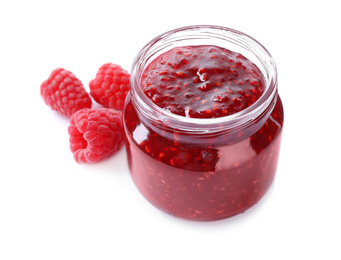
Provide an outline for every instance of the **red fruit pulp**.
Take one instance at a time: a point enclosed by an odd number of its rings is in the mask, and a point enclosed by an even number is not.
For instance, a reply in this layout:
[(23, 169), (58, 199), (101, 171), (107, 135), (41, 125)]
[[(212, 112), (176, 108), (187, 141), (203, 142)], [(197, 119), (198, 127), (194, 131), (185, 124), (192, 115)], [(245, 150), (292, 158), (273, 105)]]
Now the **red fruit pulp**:
[[(129, 98), (124, 113), (124, 119), (127, 138), (127, 151), (129, 165), (132, 177), (136, 185), (145, 198), (161, 210), (181, 218), (202, 221), (218, 220), (241, 213), (259, 201), (268, 189), (274, 178), (277, 166), (283, 121), (283, 109), (281, 101), (278, 96), (271, 113), (254, 132), (241, 130), (236, 136), (207, 136), (205, 141), (191, 142), (191, 133), (181, 135), (174, 129), (171, 135), (163, 135), (140, 117), (135, 106)], [(141, 82), (144, 92), (155, 104), (172, 113), (186, 117), (206, 118), (221, 117), (236, 113), (254, 103), (261, 95), (264, 90), (264, 78), (258, 68), (250, 61), (241, 55), (215, 46), (177, 47), (153, 60), (145, 69)], [(164, 124), (161, 122), (153, 122), (153, 124)]]
[(149, 64), (145, 71), (142, 81), (143, 90), (148, 97), (158, 106), (176, 114), (188, 117), (201, 118), (212, 118), (226, 116), (240, 111), (253, 104), (261, 95), (263, 91), (264, 79), (257, 66), (240, 54), (215, 46), (199, 46), (177, 47), (161, 55)]

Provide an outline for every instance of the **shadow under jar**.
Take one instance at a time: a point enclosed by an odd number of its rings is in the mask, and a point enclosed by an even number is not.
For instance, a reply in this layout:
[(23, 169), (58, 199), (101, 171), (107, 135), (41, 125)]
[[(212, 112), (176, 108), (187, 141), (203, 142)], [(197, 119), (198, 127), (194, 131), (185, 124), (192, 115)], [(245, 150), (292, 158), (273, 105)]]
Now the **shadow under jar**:
[(172, 215), (185, 219), (201, 221), (209, 221), (227, 218), (243, 212), (259, 201), (269, 188), (275, 176), (279, 154), (283, 122), (283, 110), (282, 103), (277, 91), (277, 75), (275, 63), (266, 49), (253, 38), (238, 31), (223, 27), (213, 26), (189, 26), (169, 31), (155, 38), (140, 51), (133, 64), (131, 74), (131, 91), (126, 100), (124, 112), (124, 123), (127, 139), (126, 143), (129, 167), (133, 181), (143, 196), (156, 207)]

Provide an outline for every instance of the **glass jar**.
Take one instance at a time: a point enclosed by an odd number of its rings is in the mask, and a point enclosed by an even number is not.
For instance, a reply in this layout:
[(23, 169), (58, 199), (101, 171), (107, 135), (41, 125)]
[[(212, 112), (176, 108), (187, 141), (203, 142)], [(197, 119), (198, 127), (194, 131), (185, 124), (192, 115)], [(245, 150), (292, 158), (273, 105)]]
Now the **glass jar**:
[[(279, 154), (283, 122), (283, 110), (282, 103), (277, 91), (277, 73), (275, 64), (270, 54), (261, 44), (246, 34), (228, 28), (215, 26), (189, 26), (167, 32), (150, 41), (138, 54), (133, 64), (131, 72), (131, 91), (126, 100), (124, 112), (124, 123), (127, 140), (126, 146), (129, 166), (132, 178), (139, 191), (154, 206), (172, 215), (185, 219), (207, 221), (223, 219), (242, 213), (260, 200), (269, 188), (275, 176)], [(174, 114), (156, 105), (144, 92), (141, 85), (141, 78), (146, 67), (153, 59), (175, 47), (197, 45), (209, 45), (218, 46), (241, 54), (258, 66), (264, 77), (265, 86), (262, 94), (256, 102), (241, 111), (228, 116), (213, 118), (190, 118)]]

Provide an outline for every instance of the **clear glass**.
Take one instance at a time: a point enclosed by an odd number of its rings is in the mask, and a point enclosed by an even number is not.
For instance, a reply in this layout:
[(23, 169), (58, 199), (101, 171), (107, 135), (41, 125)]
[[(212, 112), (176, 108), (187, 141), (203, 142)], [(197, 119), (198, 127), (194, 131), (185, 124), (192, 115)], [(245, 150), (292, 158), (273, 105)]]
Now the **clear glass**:
[[(243, 212), (259, 201), (270, 187), (276, 172), (283, 122), (283, 107), (277, 91), (277, 73), (275, 63), (268, 51), (258, 42), (249, 36), (238, 31), (223, 27), (213, 26), (189, 26), (167, 32), (150, 41), (138, 54), (133, 64), (131, 72), (131, 92), (127, 98), (124, 113), (124, 122), (127, 139), (127, 153), (131, 175), (138, 189), (147, 200), (160, 209), (172, 215), (186, 219), (205, 221), (227, 218)], [(155, 105), (144, 93), (141, 86), (142, 73), (148, 64), (161, 54), (176, 46), (215, 45), (241, 54), (258, 66), (265, 79), (265, 89), (260, 98), (251, 106), (232, 115), (215, 118), (190, 118), (173, 114)]]

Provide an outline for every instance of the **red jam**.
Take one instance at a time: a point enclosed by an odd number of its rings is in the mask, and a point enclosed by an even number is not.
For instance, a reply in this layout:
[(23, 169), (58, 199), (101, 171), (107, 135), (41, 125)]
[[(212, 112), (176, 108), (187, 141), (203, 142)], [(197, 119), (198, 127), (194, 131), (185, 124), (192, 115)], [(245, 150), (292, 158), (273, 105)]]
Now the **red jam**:
[[(230, 217), (243, 212), (259, 201), (266, 192), (274, 179), (277, 165), (283, 121), (283, 107), (278, 95), (272, 101), (273, 105), (268, 115), (254, 121), (254, 126), (242, 128), (234, 134), (224, 133), (223, 127), (219, 133), (214, 133), (194, 139), (191, 133), (182, 132), (172, 128), (162, 121), (150, 122), (141, 116), (131, 97), (128, 97), (124, 113), (124, 121), (127, 138), (127, 151), (129, 165), (132, 177), (138, 189), (150, 203), (169, 214), (186, 219), (208, 221)], [(240, 54), (216, 46), (202, 45), (196, 46), (176, 47), (154, 59), (144, 70), (140, 82), (140, 86), (146, 96), (156, 105), (166, 111), (187, 118), (200, 118), (204, 120), (212, 118), (228, 117), (249, 107), (261, 97), (265, 87), (264, 77), (257, 66)]]
[(142, 84), (145, 93), (156, 105), (175, 114), (195, 118), (212, 118), (226, 116), (240, 111), (253, 104), (262, 95), (264, 82), (263, 76), (257, 67), (242, 55), (216, 46), (189, 46), (185, 47), (177, 47), (161, 55), (146, 67), (143, 77)]

